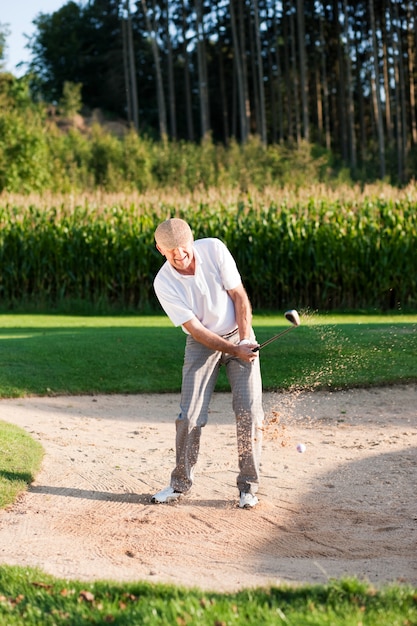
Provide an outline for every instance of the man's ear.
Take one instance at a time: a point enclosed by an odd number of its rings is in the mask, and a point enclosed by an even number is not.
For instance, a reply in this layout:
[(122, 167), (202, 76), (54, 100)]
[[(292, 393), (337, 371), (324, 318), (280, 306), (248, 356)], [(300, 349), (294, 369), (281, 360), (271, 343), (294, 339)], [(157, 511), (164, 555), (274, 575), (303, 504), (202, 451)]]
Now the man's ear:
[(165, 256), (163, 249), (156, 243), (156, 247), (158, 251), (159, 251), (162, 256)]

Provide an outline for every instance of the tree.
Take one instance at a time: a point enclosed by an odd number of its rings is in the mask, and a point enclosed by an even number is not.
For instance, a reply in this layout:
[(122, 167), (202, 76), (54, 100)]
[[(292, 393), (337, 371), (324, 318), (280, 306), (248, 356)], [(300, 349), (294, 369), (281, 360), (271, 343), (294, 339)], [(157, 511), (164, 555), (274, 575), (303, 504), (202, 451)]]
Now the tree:
[(242, 61), (242, 44), (238, 29), (234, 3), (236, 0), (230, 0), (230, 15), (233, 40), (234, 58), (238, 89), (238, 101), (240, 125), (240, 134), (242, 142), (246, 142), (249, 134), (248, 117), (248, 109), (247, 90), (245, 84), (245, 74)]
[(376, 28), (374, 9), (374, 0), (369, 0), (369, 6), (371, 37), (372, 46), (371, 51), (373, 59), (373, 70), (371, 76), (371, 82), (374, 105), (374, 112), (376, 120), (378, 144), (379, 153), (380, 175), (382, 179), (385, 178), (385, 141), (383, 125), (382, 111), (380, 90), (379, 51), (377, 43)]
[(264, 79), (263, 62), (261, 50), (262, 45), (261, 42), (261, 36), (259, 18), (259, 9), (257, 0), (253, 0), (254, 5), (253, 9), (254, 15), (254, 31), (256, 62), (256, 67), (258, 80), (259, 98), (259, 129), (258, 131), (262, 142), (265, 146), (267, 142), (266, 116), (265, 105), (265, 96)]
[(304, 19), (304, 4), (303, 0), (297, 0), (297, 25), (298, 43), (299, 55), (300, 77), (301, 102), (303, 125), (303, 138), (308, 141), (310, 140), (309, 125), (308, 91), (307, 72), (307, 65), (305, 49), (306, 43), (306, 39)]
[(344, 35), (346, 54), (345, 52), (346, 66), (346, 91), (347, 101), (346, 105), (347, 115), (347, 132), (348, 140), (350, 165), (353, 171), (355, 170), (357, 165), (356, 152), (355, 120), (355, 116), (353, 94), (353, 85), (352, 70), (350, 50), (350, 35), (352, 27), (352, 23), (349, 18), (347, 0), (343, 0), (344, 10)]
[(202, 0), (195, 0), (197, 51), (198, 75), (200, 102), (201, 135), (204, 139), (208, 136), (210, 129), (210, 121), (208, 89), (208, 79), (206, 63), (206, 47), (203, 17), (203, 11)]
[(417, 145), (417, 128), (416, 105), (416, 88), (415, 84), (416, 74), (416, 70), (415, 63), (417, 51), (416, 42), (416, 28), (415, 19), (416, 11), (415, 4), (412, 10), (411, 3), (407, 3), (407, 21), (406, 19), (407, 38), (408, 76), (409, 88), (409, 100), (410, 120), (411, 130), (410, 137), (413, 145)]
[[(323, 87), (323, 104), (324, 126), (325, 146), (329, 151), (331, 148), (330, 113), (329, 100), (329, 90), (327, 72), (326, 53), (326, 49), (324, 35), (324, 15), (320, 13), (319, 20), (319, 37), (320, 57), (321, 79)], [(320, 126), (320, 130), (322, 130), (322, 126)]]
[(0, 22), (0, 70), (4, 67), (4, 63), (6, 55), (6, 40), (10, 33), (9, 29), (7, 24), (4, 24)]
[(73, 117), (81, 110), (82, 106), (82, 100), (81, 93), (82, 85), (81, 83), (75, 84), (65, 80), (63, 88), (62, 96), (59, 101), (59, 109), (61, 114), (67, 117)]
[(180, 49), (183, 56), (184, 90), (186, 120), (187, 136), (188, 140), (194, 141), (194, 134), (193, 113), (192, 100), (191, 77), (191, 69), (190, 56), (188, 52), (187, 23), (187, 14), (184, 0), (181, 0), (181, 6), (180, 10), (181, 16), (181, 23), (182, 45)]
[(164, 141), (166, 140), (168, 135), (167, 130), (167, 123), (165, 99), (164, 89), (161, 64), (159, 50), (156, 38), (157, 23), (155, 5), (153, 2), (152, 23), (146, 0), (141, 0), (143, 11), (145, 18), (154, 61), (156, 87), (159, 119), (159, 130), (160, 138)]
[(99, 108), (110, 111), (114, 111), (124, 115), (126, 110), (123, 64), (123, 44), (118, 0), (97, 0), (83, 7), (71, 1), (51, 15), (40, 13), (34, 21), (37, 31), (29, 42), (33, 57), (30, 67), (31, 72), (35, 73), (40, 80), (42, 96), (50, 102), (58, 102), (65, 81), (83, 84), (82, 92), (83, 102), (91, 108)]
[[(84, 5), (69, 1), (52, 15), (39, 14), (35, 21), (37, 31), (30, 43), (34, 57), (31, 68), (36, 75), (39, 94), (48, 101), (59, 102), (65, 81), (82, 85), (82, 98), (85, 108), (101, 108), (111, 114), (141, 121), (134, 126), (152, 137), (170, 137), (195, 141), (208, 135), (226, 144), (233, 136), (244, 144), (251, 133), (257, 133), (263, 142), (299, 144), (301, 139), (314, 140), (333, 152), (356, 174), (374, 175), (374, 162), (378, 163), (378, 175), (383, 177), (387, 174), (405, 182), (412, 173), (408, 163), (417, 143), (417, 115), (416, 106), (417, 54), (416, 3), (396, 0), (281, 0), (229, 0), (135, 0), (136, 11), (128, 12), (128, 0), (86, 0)], [(201, 132), (194, 131), (199, 118)], [(396, 159), (388, 158), (396, 149)]]
[(171, 136), (174, 140), (177, 139), (176, 108), (175, 87), (174, 69), (173, 50), (170, 29), (170, 4), (169, 0), (166, 0), (164, 15), (165, 37), (167, 57), (168, 87), (169, 116), (170, 122), (170, 132)]
[(130, 1), (126, 0), (124, 8), (127, 16), (122, 16), (122, 28), (123, 54), (124, 74), (126, 94), (126, 103), (129, 123), (133, 123), (134, 129), (139, 130), (139, 113), (137, 91), (137, 80), (134, 45), (133, 40), (133, 33), (130, 6)]

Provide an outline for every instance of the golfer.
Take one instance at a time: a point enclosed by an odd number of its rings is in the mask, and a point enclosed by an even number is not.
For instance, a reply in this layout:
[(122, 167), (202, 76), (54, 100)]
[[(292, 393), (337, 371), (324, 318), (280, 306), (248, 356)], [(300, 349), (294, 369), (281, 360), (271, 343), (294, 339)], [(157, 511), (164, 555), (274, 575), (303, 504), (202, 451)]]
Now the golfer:
[(253, 508), (258, 502), (257, 496), (262, 438), (263, 409), (259, 353), (251, 350), (258, 345), (252, 327), (252, 312), (250, 303), (235, 262), (227, 248), (218, 238), (205, 238), (194, 241), (190, 226), (183, 219), (173, 218), (160, 223), (155, 232), (156, 248), (167, 259), (154, 279), (154, 289), (163, 309), (175, 326), (181, 326), (187, 336), (182, 377), (180, 411), (176, 421), (176, 465), (171, 474), (170, 485), (154, 495), (152, 501), (156, 503), (167, 503), (177, 499), (191, 489), (200, 446), (201, 428), (207, 424), (209, 405), (221, 364), (225, 365), (232, 393), (237, 432), (239, 471), (237, 477), (237, 487), (239, 491), (239, 508)]

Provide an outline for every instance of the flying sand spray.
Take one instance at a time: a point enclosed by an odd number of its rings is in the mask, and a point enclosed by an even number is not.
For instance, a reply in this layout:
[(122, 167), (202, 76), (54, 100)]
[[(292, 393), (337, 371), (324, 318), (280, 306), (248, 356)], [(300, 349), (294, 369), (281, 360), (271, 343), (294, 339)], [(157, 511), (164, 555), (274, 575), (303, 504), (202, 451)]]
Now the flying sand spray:
[[(284, 335), (294, 328), (298, 327), (300, 324), (300, 318), (298, 312), (294, 309), (285, 312), (285, 317), (292, 325), (288, 328), (267, 340), (252, 350), (255, 352), (268, 345)], [(298, 443), (296, 448), (299, 453), (304, 453), (306, 450), (306, 446), (302, 443)]]

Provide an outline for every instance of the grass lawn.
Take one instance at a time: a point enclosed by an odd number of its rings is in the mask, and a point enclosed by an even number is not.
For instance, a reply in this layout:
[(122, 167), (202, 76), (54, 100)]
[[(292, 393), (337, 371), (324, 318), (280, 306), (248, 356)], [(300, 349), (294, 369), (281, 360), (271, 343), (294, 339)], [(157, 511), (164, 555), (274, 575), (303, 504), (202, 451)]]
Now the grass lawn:
[[(55, 394), (175, 392), (180, 390), (185, 336), (181, 329), (173, 327), (165, 316), (80, 317), (56, 315), (0, 315), (0, 397)], [(261, 357), (264, 388), (268, 390), (296, 387), (311, 388), (331, 388), (390, 384), (417, 380), (417, 315), (335, 315), (301, 314), (301, 327), (296, 328), (262, 350)], [(288, 322), (280, 315), (254, 315), (254, 325), (259, 343), (288, 327)], [(219, 376), (217, 390), (229, 389), (224, 371)]]
[(95, 624), (182, 626), (227, 626), (231, 625), (270, 626), (414, 626), (417, 622), (417, 599), (415, 590), (402, 586), (391, 586), (378, 590), (365, 583), (354, 580), (333, 581), (326, 585), (292, 587), (284, 586), (244, 591), (228, 594), (212, 593), (169, 586), (144, 583), (119, 584), (101, 581), (92, 584), (55, 579), (31, 568), (3, 567), (0, 571), (0, 623), (5, 625), (44, 626)]
[(26, 489), (28, 484), (33, 481), (40, 467), (43, 455), (43, 450), (41, 445), (36, 441), (25, 431), (9, 423), (0, 420), (0, 508), (3, 508), (14, 501), (18, 495)]

